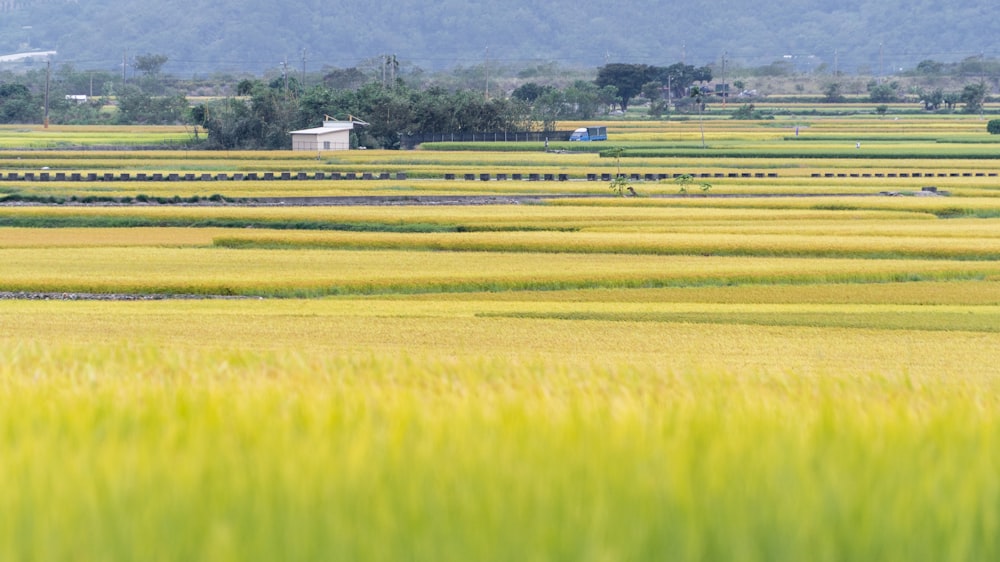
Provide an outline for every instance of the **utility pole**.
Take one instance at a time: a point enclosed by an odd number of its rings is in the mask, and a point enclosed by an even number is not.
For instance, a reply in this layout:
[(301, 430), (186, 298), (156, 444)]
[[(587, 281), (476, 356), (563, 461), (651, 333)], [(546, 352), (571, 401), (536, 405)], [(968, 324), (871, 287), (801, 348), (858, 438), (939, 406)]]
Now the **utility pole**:
[(49, 103), (50, 79), (51, 59), (48, 58), (46, 68), (46, 80), (45, 85), (44, 106), (44, 128), (49, 128)]
[(723, 99), (722, 104), (723, 109), (725, 109), (727, 104), (728, 94), (728, 85), (726, 81), (726, 61), (727, 51), (724, 51), (722, 58), (722, 90), (721, 94)]
[(986, 88), (985, 81), (985, 74), (986, 70), (985, 59), (985, 55), (984, 51), (981, 51), (980, 59), (981, 67), (980, 87), (981, 87), (983, 94), (983, 98), (980, 104), (980, 119), (983, 120), (984, 116), (985, 103), (988, 92)]
[(302, 75), (301, 84), (304, 89), (306, 80), (306, 50), (304, 47), (302, 50)]
[(122, 69), (122, 79), (123, 87), (126, 85), (127, 81), (126, 71), (127, 67), (127, 50), (123, 50)]
[(487, 44), (485, 54), (485, 95), (486, 99), (489, 99), (489, 48)]
[(287, 98), (288, 92), (288, 88), (289, 84), (288, 80), (287, 61), (287, 56), (282, 63), (283, 68), (284, 90), (285, 97)]
[(668, 74), (667, 76), (668, 80), (668, 103), (667, 105), (668, 117), (671, 110), (672, 102), (672, 75)]
[(878, 83), (881, 84), (884, 76), (883, 71), (883, 44), (884, 43), (880, 42), (879, 51), (879, 78)]
[(836, 48), (835, 50), (834, 57), (834, 77), (840, 76), (839, 75), (839, 52)]
[(667, 73), (667, 119), (670, 119), (670, 112), (673, 111), (670, 107), (674, 104), (674, 100), (673, 96), (674, 92), (673, 81), (673, 75)]

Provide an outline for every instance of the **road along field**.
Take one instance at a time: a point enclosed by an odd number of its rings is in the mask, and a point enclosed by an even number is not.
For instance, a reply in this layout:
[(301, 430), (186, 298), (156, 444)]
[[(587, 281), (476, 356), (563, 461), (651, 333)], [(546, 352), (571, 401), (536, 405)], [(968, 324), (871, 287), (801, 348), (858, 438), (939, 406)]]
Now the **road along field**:
[[(420, 178), (459, 166), (502, 169), (511, 153), (426, 151), (337, 155), (344, 166), (383, 166), (408, 157), (409, 180), (216, 183), (227, 196), (282, 196), (286, 186), (309, 184), (308, 193), (371, 195), (393, 183), (417, 193), (588, 193), (591, 197), (557, 197), (522, 205), (296, 207), (142, 203), (10, 202), (0, 212), (0, 559), (422, 560), (625, 559), (733, 560), (983, 560), (1000, 556), (1000, 370), (1000, 200), (990, 176), (946, 176), (937, 185), (952, 195), (915, 195), (928, 178), (812, 178), (813, 163), (788, 157), (789, 178), (709, 179), (710, 190), (684, 196), (673, 180), (633, 183), (643, 197), (616, 197), (602, 181), (473, 181)], [(7, 193), (82, 198), (99, 187), (111, 198), (152, 192), (150, 183), (112, 182), (4, 182)], [(911, 125), (921, 135), (971, 135), (971, 124), (946, 121)], [(753, 140), (771, 133), (771, 123), (735, 124), (716, 133)], [(202, 182), (163, 182), (162, 196), (206, 194)], [(912, 160), (905, 167), (969, 169), (962, 161)], [(748, 161), (698, 158), (670, 165), (754, 166)], [(170, 153), (154, 165), (168, 174), (173, 166), (200, 165)], [(614, 160), (591, 154), (595, 169), (614, 170)], [(669, 123), (647, 126), (635, 135), (664, 135)], [(530, 155), (539, 167), (568, 155)], [(873, 161), (854, 160), (860, 173), (874, 173)], [(251, 158), (221, 160), (223, 170)], [(140, 166), (124, 158), (120, 171)]]

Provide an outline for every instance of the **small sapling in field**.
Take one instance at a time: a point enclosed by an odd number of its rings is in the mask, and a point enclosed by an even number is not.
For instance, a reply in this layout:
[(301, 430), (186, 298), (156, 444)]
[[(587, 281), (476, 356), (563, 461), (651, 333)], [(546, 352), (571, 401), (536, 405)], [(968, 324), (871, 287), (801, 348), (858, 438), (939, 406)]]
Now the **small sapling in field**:
[(615, 192), (620, 196), (625, 196), (627, 194), (634, 196), (637, 194), (631, 185), (631, 180), (625, 174), (621, 173), (621, 158), (624, 152), (623, 147), (617, 147), (611, 150), (611, 154), (615, 157), (617, 172), (615, 177), (611, 182), (609, 186), (611, 190)]
[[(674, 182), (679, 185), (679, 193), (683, 194), (687, 194), (689, 188), (694, 184), (694, 176), (690, 174), (682, 174), (675, 177)], [(712, 185), (706, 182), (703, 182), (698, 185), (701, 191), (706, 193), (711, 189)]]
[(626, 176), (622, 174), (618, 174), (611, 182), (609, 188), (620, 196), (625, 196), (626, 194), (633, 195), (637, 195), (631, 184), (631, 180)]

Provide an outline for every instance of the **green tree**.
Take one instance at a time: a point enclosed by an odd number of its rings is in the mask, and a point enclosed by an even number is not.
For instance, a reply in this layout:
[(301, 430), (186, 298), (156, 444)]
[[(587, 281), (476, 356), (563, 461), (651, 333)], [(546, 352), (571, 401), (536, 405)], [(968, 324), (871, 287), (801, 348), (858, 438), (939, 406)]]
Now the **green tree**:
[(144, 76), (157, 77), (160, 73), (164, 64), (168, 61), (168, 56), (160, 54), (144, 54), (135, 57), (134, 68), (143, 73)]
[(407, 132), (443, 133), (458, 130), (454, 108), (450, 100), (450, 94), (441, 88), (434, 87), (424, 91), (414, 99), (412, 116), (413, 124)]
[(960, 94), (955, 92), (946, 92), (943, 97), (943, 102), (948, 110), (953, 110), (960, 101)]
[(650, 81), (643, 85), (642, 95), (649, 100), (649, 115), (653, 117), (659, 117), (667, 109), (665, 101), (662, 101), (664, 87), (662, 83), (657, 81)]
[(982, 111), (985, 101), (987, 93), (987, 88), (985, 84), (979, 83), (966, 85), (963, 89), (958, 100), (964, 104), (964, 113), (978, 113)]
[(987, 124), (987, 130), (989, 134), (995, 135), (1000, 134), (1000, 119), (992, 119)]
[(617, 90), (618, 100), (623, 111), (627, 111), (630, 100), (641, 93), (643, 85), (649, 81), (650, 73), (650, 66), (643, 64), (611, 63), (599, 68), (595, 82), (599, 87), (614, 86)]
[(843, 103), (846, 99), (843, 93), (843, 89), (841, 84), (837, 82), (830, 82), (823, 87), (824, 96), (823, 101), (827, 103)]
[(641, 95), (652, 102), (659, 100), (662, 96), (663, 84), (658, 81), (651, 81), (644, 84), (641, 90)]
[(711, 68), (706, 66), (697, 68), (691, 65), (687, 65), (682, 63), (676, 63), (664, 68), (656, 67), (652, 72), (654, 79), (668, 86), (672, 98), (683, 98), (686, 94), (689, 88), (696, 82), (704, 83), (712, 81), (712, 72)]
[(898, 95), (897, 89), (891, 84), (885, 84), (869, 83), (868, 88), (869, 96), (871, 103), (889, 103), (897, 101)]
[(25, 85), (13, 83), (0, 84), (0, 123), (32, 123), (41, 121), (43, 112), (40, 100), (36, 99)]
[(253, 118), (251, 110), (247, 100), (232, 97), (204, 104), (195, 107), (192, 112), (192, 117), (196, 125), (202, 125), (208, 132), (207, 148), (221, 149), (257, 148), (253, 140), (258, 136), (256, 132), (256, 122)]
[(142, 77), (139, 82), (142, 87), (148, 92), (155, 94), (164, 94), (164, 89), (160, 74), (163, 66), (168, 60), (167, 55), (157, 54), (136, 55), (134, 63), (134, 68), (142, 73)]
[(352, 67), (344, 69), (333, 69), (327, 72), (323, 77), (322, 81), (325, 86), (332, 89), (337, 89), (352, 90), (360, 87), (372, 78), (367, 75), (356, 67)]
[(731, 118), (737, 120), (748, 120), (761, 119), (762, 117), (759, 111), (756, 111), (754, 103), (749, 103), (743, 105), (732, 114)]
[(183, 95), (165, 96), (152, 96), (138, 87), (129, 85), (123, 88), (117, 97), (118, 107), (117, 121), (121, 124), (178, 124), (185, 122), (188, 112), (188, 101)]
[(285, 95), (282, 88), (276, 88), (258, 81), (246, 81), (237, 89), (242, 92), (249, 90), (248, 98), (231, 98), (197, 107), (192, 112), (193, 119), (208, 131), (208, 146), (223, 149), (276, 149), (291, 148), (291, 139), (288, 133), (297, 124), (298, 112), (297, 101)]
[(566, 102), (565, 94), (555, 89), (548, 89), (541, 94), (535, 101), (532, 107), (532, 114), (535, 121), (542, 123), (543, 131), (554, 131), (558, 120), (568, 117), (570, 113), (570, 107)]
[(114, 76), (111, 72), (96, 70), (78, 70), (71, 64), (63, 64), (53, 73), (52, 90), (62, 95), (71, 94), (81, 94), (91, 96), (97, 96), (103, 94), (104, 84), (121, 78)]
[(918, 63), (916, 67), (917, 72), (924, 75), (937, 75), (941, 74), (944, 68), (944, 64), (930, 59), (925, 59)]
[(945, 95), (941, 88), (937, 88), (929, 92), (923, 92), (922, 99), (925, 109), (931, 111), (938, 110), (944, 101)]
[[(602, 90), (593, 82), (582, 80), (577, 80), (563, 91), (564, 101), (571, 110), (570, 115), (574, 118), (584, 120), (592, 119), (605, 104), (604, 99), (614, 99), (617, 94), (611, 93), (602, 96)], [(608, 88), (614, 89), (610, 85)]]
[(542, 86), (534, 82), (528, 82), (518, 87), (511, 93), (511, 97), (529, 102), (533, 102), (547, 92), (548, 92), (554, 89), (550, 86)]
[(599, 102), (607, 111), (611, 111), (614, 105), (619, 98), (617, 88), (612, 85), (607, 85), (599, 88), (597, 92)]

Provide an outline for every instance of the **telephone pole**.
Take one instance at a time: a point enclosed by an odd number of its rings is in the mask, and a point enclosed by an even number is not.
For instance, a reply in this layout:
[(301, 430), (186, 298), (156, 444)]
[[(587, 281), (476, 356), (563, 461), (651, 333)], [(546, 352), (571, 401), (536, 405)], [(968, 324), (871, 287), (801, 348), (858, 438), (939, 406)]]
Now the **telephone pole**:
[(288, 94), (289, 79), (288, 77), (287, 62), (287, 56), (282, 63), (283, 70), (284, 88), (284, 94), (286, 98)]
[(723, 109), (725, 109), (727, 104), (729, 86), (726, 82), (726, 61), (727, 51), (724, 51), (722, 58), (722, 100), (723, 98), (722, 105)]
[(49, 103), (50, 79), (51, 59), (48, 59), (46, 66), (46, 76), (44, 100), (44, 128), (49, 128)]
[(879, 76), (878, 83), (881, 84), (883, 79), (883, 44), (884, 43), (880, 42), (879, 49)]

